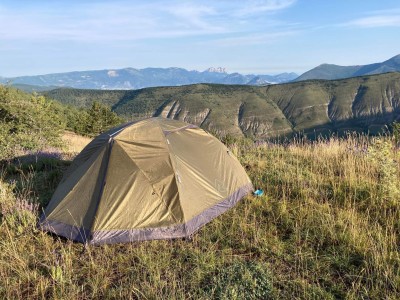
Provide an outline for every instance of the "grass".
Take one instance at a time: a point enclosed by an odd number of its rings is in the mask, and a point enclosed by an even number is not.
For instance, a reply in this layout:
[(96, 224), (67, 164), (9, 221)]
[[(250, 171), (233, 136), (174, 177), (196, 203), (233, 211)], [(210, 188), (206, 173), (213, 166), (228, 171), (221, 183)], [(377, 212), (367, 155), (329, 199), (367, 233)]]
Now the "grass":
[(81, 151), (91, 140), (91, 138), (79, 135), (74, 133), (74, 132), (67, 131), (63, 134), (62, 138), (62, 142), (63, 141), (66, 147), (66, 149), (64, 149), (64, 153), (68, 154), (69, 155), (75, 155)]
[[(85, 248), (80, 244), (57, 238), (37, 230), (35, 225), (40, 209), (37, 204), (45, 205), (69, 163), (55, 158), (39, 159), (34, 163), (5, 166), (1, 174), (0, 187), (1, 218), (0, 223), (0, 298), (9, 299), (221, 299), (400, 299), (400, 202), (398, 182), (400, 182), (400, 154), (391, 137), (369, 138), (362, 136), (350, 136), (345, 139), (320, 140), (312, 143), (300, 139), (284, 145), (272, 144), (257, 145), (246, 140), (234, 140), (230, 146), (250, 175), (255, 186), (266, 191), (262, 197), (248, 196), (232, 209), (203, 227), (191, 240), (153, 241), (119, 245), (108, 245)], [(72, 149), (79, 149), (85, 143), (77, 137), (71, 137), (80, 147), (71, 142)]]

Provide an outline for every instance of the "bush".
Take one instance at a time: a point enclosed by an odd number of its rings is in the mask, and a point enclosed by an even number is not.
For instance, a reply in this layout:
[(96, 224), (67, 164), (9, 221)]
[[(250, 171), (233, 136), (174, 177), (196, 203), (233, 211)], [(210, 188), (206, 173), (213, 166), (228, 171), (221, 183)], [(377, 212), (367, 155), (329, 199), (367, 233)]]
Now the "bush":
[(56, 106), (53, 102), (46, 100), (43, 96), (31, 95), (8, 87), (0, 86), (0, 160), (8, 159), (17, 153), (29, 150), (34, 151), (42, 149), (49, 146), (61, 146), (60, 134), (65, 129), (65, 121), (57, 112)]

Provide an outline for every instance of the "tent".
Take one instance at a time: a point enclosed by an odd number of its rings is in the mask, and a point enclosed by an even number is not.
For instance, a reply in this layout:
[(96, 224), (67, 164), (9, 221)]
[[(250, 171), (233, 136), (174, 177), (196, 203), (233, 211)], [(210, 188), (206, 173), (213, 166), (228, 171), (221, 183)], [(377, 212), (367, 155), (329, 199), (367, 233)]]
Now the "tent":
[(175, 120), (160, 118), (151, 118), (126, 124), (102, 134), (89, 143), (74, 160), (66, 172), (39, 221), (39, 228), (79, 242), (92, 244), (117, 243), (156, 239), (166, 239), (190, 236), (202, 226), (233, 206), (243, 197), (253, 189), (250, 179), (237, 159), (218, 139), (196, 126)]

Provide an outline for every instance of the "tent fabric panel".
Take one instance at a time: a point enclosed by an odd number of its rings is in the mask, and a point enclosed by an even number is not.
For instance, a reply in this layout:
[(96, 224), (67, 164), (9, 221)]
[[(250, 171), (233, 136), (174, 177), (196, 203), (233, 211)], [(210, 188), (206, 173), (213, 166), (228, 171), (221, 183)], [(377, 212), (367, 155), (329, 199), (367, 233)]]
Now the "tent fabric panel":
[(116, 140), (116, 143), (124, 150), (125, 154), (124, 156), (131, 160), (144, 172), (151, 183), (154, 184), (162, 180), (166, 176), (174, 174), (174, 171), (169, 156), (170, 155), (169, 150), (165, 144), (161, 144), (156, 146), (139, 141), (140, 142), (132, 142), (120, 141)]
[(191, 219), (202, 211), (211, 207), (223, 199), (234, 193), (237, 188), (249, 184), (250, 180), (239, 162), (229, 150), (218, 140), (201, 129), (197, 128), (194, 128), (172, 133), (167, 136), (172, 155), (175, 157), (176, 165), (175, 169), (180, 197), (180, 203), (185, 216), (185, 222)]
[(94, 155), (98, 150), (109, 142), (112, 136), (118, 134), (123, 130), (135, 124), (135, 122), (130, 122), (111, 129), (110, 130), (99, 135), (95, 138), (87, 145), (85, 147), (74, 159), (72, 163), (66, 171), (61, 181), (61, 183), (65, 181), (72, 173)]
[(178, 188), (175, 180), (172, 180), (175, 173), (173, 162), (171, 160), (170, 148), (168, 147), (166, 139), (162, 130), (157, 122), (147, 122), (144, 127), (136, 128), (129, 128), (115, 138), (116, 143), (120, 145), (131, 159), (136, 164), (146, 177), (150, 183), (154, 191), (162, 200), (173, 218), (178, 222), (183, 222), (184, 218), (178, 195)]
[(175, 173), (174, 168), (170, 159), (170, 154), (166, 145), (164, 144), (162, 148), (154, 147), (141, 143), (132, 143), (118, 142), (131, 159), (138, 167), (151, 185), (154, 192), (164, 202), (165, 206), (171, 214), (175, 220), (182, 222), (184, 219), (179, 200), (177, 184), (175, 178)]
[(93, 154), (92, 157), (72, 173), (68, 180), (58, 186), (49, 204), (44, 212), (44, 216), (49, 220), (53, 220), (59, 222), (85, 228), (90, 230), (99, 199), (102, 184), (102, 180), (107, 164), (108, 159), (107, 155), (110, 145), (106, 145)]
[(163, 143), (163, 139), (160, 139), (160, 134), (161, 130), (157, 122), (152, 119), (145, 119), (145, 120), (135, 123), (131, 126), (126, 127), (112, 137), (116, 140), (124, 141), (128, 142), (141, 141), (144, 143), (149, 143), (156, 146)]
[(89, 244), (104, 244), (125, 243), (139, 241), (158, 239), (167, 239), (187, 237), (198, 231), (201, 227), (233, 206), (241, 199), (253, 189), (252, 183), (248, 183), (238, 189), (228, 197), (193, 218), (186, 223), (167, 227), (149, 228), (137, 229), (115, 230), (100, 230), (92, 232), (92, 239)]
[[(103, 230), (154, 227), (161, 226), (167, 226), (177, 223), (171, 211), (160, 196), (158, 187), (150, 182), (146, 175), (131, 158), (126, 151), (124, 143), (116, 140), (113, 145), (110, 157), (105, 183), (93, 230)], [(167, 198), (173, 199), (178, 197), (176, 187), (174, 189), (174, 178), (173, 173), (168, 174), (164, 174), (161, 183), (164, 187), (165, 191), (161, 191), (161, 195)]]

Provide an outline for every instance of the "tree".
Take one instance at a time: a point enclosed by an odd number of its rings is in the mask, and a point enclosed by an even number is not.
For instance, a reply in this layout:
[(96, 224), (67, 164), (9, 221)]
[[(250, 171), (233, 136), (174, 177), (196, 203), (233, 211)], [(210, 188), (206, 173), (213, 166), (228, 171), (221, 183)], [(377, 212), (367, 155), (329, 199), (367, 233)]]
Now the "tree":
[(94, 101), (91, 107), (88, 111), (87, 127), (86, 133), (94, 136), (98, 134), (123, 122), (123, 120), (115, 113), (111, 111), (110, 107), (107, 106), (96, 101)]

